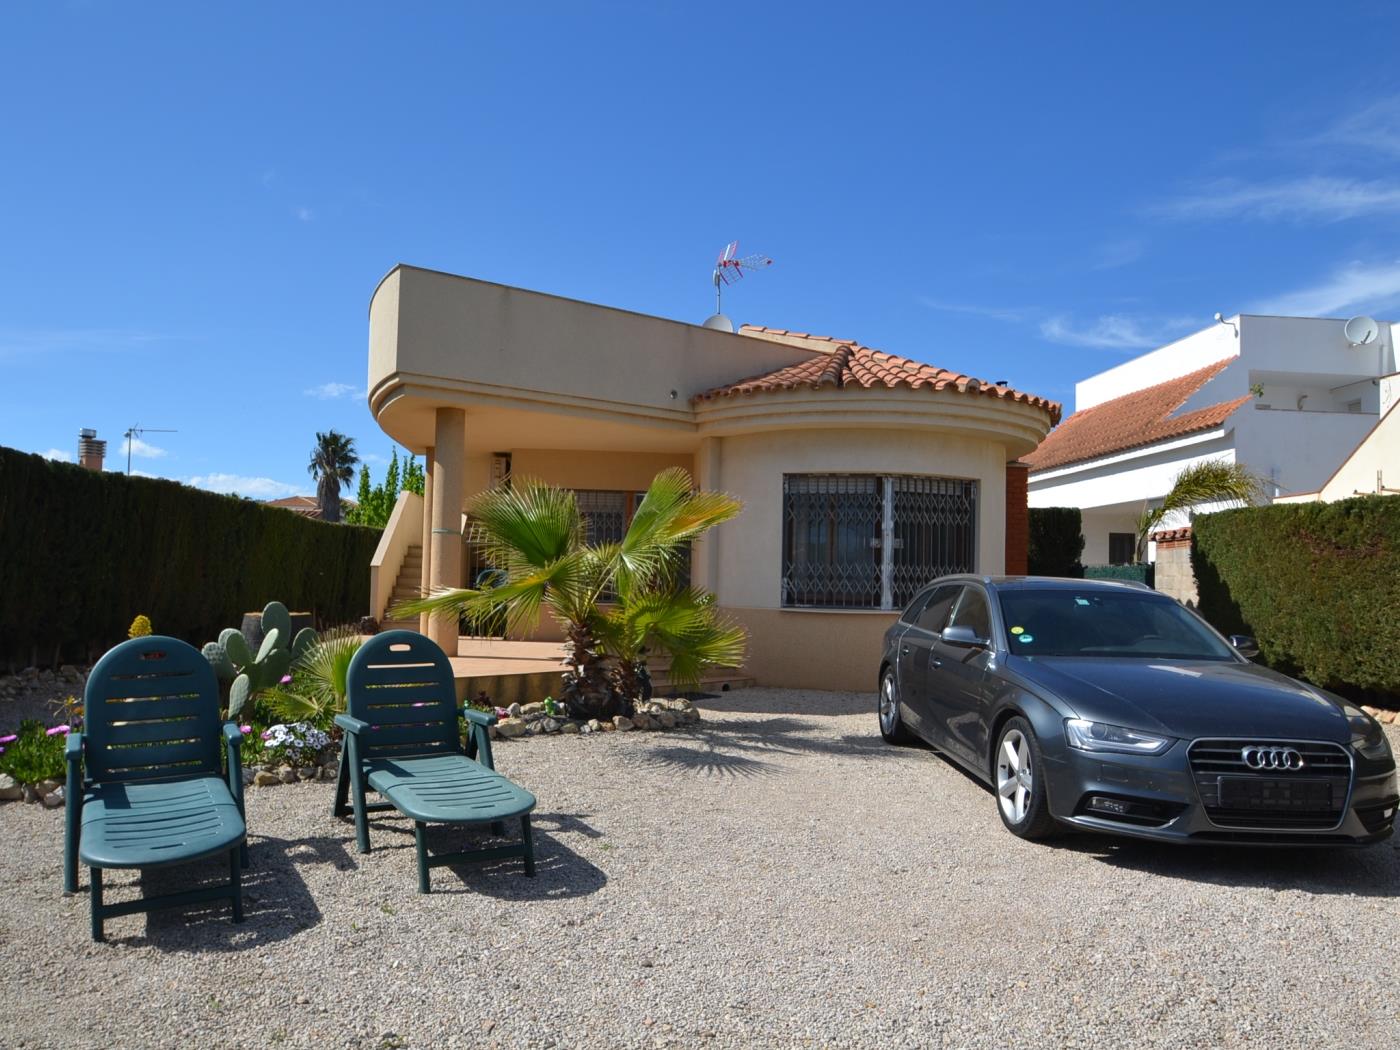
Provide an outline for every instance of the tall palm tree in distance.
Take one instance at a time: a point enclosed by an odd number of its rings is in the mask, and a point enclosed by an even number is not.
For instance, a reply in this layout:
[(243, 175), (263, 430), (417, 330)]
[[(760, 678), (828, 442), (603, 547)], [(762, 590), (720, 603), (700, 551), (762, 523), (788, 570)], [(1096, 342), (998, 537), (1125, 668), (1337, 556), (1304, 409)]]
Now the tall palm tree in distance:
[(354, 476), (354, 468), (360, 460), (355, 451), (353, 439), (332, 430), (327, 432), (318, 432), (307, 471), (317, 482), (317, 497), (322, 520), (335, 523), (341, 521), (340, 494), (341, 486), (350, 484)]

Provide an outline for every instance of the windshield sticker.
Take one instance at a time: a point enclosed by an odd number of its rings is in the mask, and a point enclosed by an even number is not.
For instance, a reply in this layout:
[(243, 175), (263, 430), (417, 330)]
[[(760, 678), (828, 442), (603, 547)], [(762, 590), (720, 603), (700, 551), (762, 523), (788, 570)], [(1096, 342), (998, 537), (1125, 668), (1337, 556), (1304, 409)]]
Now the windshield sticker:
[(1010, 633), (1014, 635), (1018, 635), (1023, 634), (1024, 628), (1020, 626), (1014, 626), (1010, 628)]
[(1075, 601), (1077, 605), (1084, 606), (1089, 606), (1090, 602), (1088, 599), (1080, 597), (1076, 597)]
[(1022, 643), (1028, 643), (1033, 642), (1033, 635), (1022, 633), (1017, 636), (1017, 640)]

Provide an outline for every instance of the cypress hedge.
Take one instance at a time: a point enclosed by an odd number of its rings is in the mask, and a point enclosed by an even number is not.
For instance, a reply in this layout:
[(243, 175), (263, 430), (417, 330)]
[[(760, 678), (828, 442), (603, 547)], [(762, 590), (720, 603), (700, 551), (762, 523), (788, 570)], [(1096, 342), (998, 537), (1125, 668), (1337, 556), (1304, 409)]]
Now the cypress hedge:
[(1080, 562), (1084, 546), (1081, 510), (1073, 507), (1029, 508), (1029, 530), (1028, 571), (1030, 575), (1079, 578), (1083, 576), (1083, 567)]
[(1400, 696), (1400, 497), (1365, 496), (1332, 503), (1285, 504), (1229, 510), (1197, 517), (1193, 523), (1192, 560), (1198, 587), (1200, 612), (1221, 632), (1253, 634), (1259, 641), (1262, 659), (1270, 666), (1353, 696)]
[(149, 616), (156, 631), (200, 645), (275, 598), (293, 610), (311, 611), (319, 625), (346, 623), (369, 612), (369, 565), (380, 535), (378, 529), (326, 523), (250, 500), (206, 492), (170, 481), (95, 471), (0, 447), (0, 663), (11, 667), (90, 658), (124, 639), (129, 624), (138, 613)]

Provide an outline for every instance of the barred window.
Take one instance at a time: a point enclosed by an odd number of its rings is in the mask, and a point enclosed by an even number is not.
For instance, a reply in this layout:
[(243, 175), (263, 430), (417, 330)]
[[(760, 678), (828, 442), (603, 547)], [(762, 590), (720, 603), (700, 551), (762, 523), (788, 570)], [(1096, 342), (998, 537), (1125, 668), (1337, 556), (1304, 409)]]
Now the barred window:
[(575, 490), (575, 498), (587, 532), (587, 541), (590, 545), (620, 542), (625, 534), (634, 505), (632, 493), (620, 491), (594, 490)]
[(930, 579), (956, 572), (971, 572), (975, 562), (977, 481), (931, 477), (829, 474), (825, 475), (784, 475), (783, 606), (895, 610), (904, 606)]

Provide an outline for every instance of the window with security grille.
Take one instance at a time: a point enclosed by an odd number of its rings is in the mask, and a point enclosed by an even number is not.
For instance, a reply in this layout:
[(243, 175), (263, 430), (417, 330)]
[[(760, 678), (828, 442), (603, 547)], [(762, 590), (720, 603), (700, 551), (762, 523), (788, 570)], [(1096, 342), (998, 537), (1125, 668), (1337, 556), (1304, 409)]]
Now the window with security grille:
[(972, 571), (975, 560), (977, 482), (926, 476), (832, 475), (785, 475), (784, 484), (783, 607), (900, 609), (931, 579), (951, 573)]
[(627, 492), (599, 490), (575, 490), (575, 498), (586, 529), (587, 541), (590, 545), (620, 542), (625, 534), (632, 507), (632, 494)]

